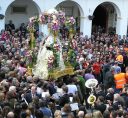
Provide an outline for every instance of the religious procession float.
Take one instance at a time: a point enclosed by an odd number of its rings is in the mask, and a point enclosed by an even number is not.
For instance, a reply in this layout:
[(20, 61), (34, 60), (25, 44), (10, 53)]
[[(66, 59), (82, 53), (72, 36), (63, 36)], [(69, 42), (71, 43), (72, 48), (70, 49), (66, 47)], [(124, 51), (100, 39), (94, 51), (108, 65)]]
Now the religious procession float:
[[(49, 11), (43, 12), (38, 18), (37, 16), (30, 18), (30, 22), (28, 26), (28, 30), (30, 34), (31, 40), (31, 51), (35, 46), (35, 41), (34, 32), (35, 30), (34, 25), (37, 24), (41, 24), (41, 25), (43, 29), (44, 36), (40, 44), (38, 53), (37, 58), (35, 62), (36, 62), (32, 67), (28, 66), (28, 72), (32, 70), (32, 74), (41, 78), (42, 79), (47, 79), (50, 77), (56, 79), (63, 76), (67, 75), (71, 75), (74, 74), (74, 67), (76, 60), (76, 56), (74, 51), (73, 48), (75, 44), (75, 43), (73, 40), (73, 35), (75, 32), (74, 26), (75, 24), (75, 19), (72, 17), (66, 17), (64, 12), (62, 11), (58, 11), (54, 9), (47, 10)], [(66, 27), (68, 30), (68, 36), (66, 40), (62, 38), (62, 31), (61, 29)]]

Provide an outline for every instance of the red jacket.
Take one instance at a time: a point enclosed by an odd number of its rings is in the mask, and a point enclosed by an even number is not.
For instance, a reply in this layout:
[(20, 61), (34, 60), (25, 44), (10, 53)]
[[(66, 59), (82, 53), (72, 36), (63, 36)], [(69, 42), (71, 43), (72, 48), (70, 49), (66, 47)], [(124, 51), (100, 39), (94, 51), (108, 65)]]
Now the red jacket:
[(100, 64), (96, 62), (97, 63), (94, 63), (92, 67), (93, 69), (94, 74), (100, 74), (101, 70), (101, 65)]

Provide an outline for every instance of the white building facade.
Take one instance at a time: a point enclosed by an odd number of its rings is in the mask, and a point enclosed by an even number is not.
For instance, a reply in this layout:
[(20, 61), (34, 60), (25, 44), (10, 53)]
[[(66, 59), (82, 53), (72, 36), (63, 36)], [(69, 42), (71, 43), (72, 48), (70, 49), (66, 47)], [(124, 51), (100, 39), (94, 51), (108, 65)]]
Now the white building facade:
[[(84, 35), (88, 35), (90, 38), (92, 31), (92, 29), (96, 30), (97, 29), (95, 28), (100, 26), (104, 28), (104, 32), (110, 32), (108, 31), (112, 28), (115, 29), (116, 34), (118, 34), (122, 36), (127, 34), (128, 18), (128, 9), (127, 4), (128, 6), (128, 0), (0, 0), (0, 15), (4, 15), (4, 18), (0, 18), (0, 30), (4, 29), (5, 28), (5, 24), (8, 24), (9, 20), (12, 20), (16, 27), (17, 28), (19, 27), (21, 23), (25, 23), (26, 25), (29, 21), (29, 18), (33, 16), (41, 14), (43, 12), (49, 10), (47, 9), (55, 8), (60, 9), (65, 11), (67, 16), (73, 16), (76, 18), (77, 22), (77, 26), (80, 27), (80, 31), (83, 32)], [(42, 31), (41, 25), (40, 27), (40, 31)]]

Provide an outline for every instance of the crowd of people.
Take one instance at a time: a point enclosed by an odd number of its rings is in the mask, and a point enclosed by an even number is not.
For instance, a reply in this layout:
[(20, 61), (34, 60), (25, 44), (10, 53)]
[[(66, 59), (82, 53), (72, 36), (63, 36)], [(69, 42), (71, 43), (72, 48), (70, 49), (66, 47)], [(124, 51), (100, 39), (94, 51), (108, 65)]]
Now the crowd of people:
[[(0, 118), (128, 118), (128, 55), (127, 48), (128, 44), (128, 40), (125, 36), (122, 38), (117, 35), (111, 35), (104, 33), (93, 33), (90, 39), (86, 36), (83, 36), (83, 33), (75, 33), (72, 39), (72, 47), (75, 53), (76, 61), (74, 68), (74, 75), (68, 75), (59, 78), (55, 80), (54, 78), (48, 78), (48, 80), (44, 80), (36, 76), (32, 75), (28, 72), (28, 65), (30, 65), (33, 60), (36, 61), (36, 56), (37, 56), (40, 43), (43, 37), (43, 33), (35, 32), (36, 41), (36, 45), (32, 50), (30, 47), (30, 42), (31, 38), (29, 33), (23, 24), (19, 29), (15, 29), (14, 25), (10, 24), (12, 25), (8, 25), (5, 30), (2, 30), (0, 34)], [(94, 94), (97, 98), (93, 105), (90, 105), (87, 100), (90, 95), (91, 90), (85, 86), (85, 82), (89, 79), (93, 79), (91, 78), (97, 79), (98, 83), (94, 91)], [(69, 41), (66, 33), (63, 32), (62, 39), (63, 45), (68, 41)], [(64, 50), (68, 52), (67, 46), (63, 46)]]

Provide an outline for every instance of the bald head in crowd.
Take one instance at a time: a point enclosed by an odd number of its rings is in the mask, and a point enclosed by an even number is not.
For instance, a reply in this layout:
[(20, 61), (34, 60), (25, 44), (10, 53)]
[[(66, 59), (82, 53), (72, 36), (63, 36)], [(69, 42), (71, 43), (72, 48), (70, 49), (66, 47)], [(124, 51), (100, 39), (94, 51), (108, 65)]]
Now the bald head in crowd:
[(7, 115), (7, 118), (14, 118), (14, 113), (13, 112), (9, 112)]

